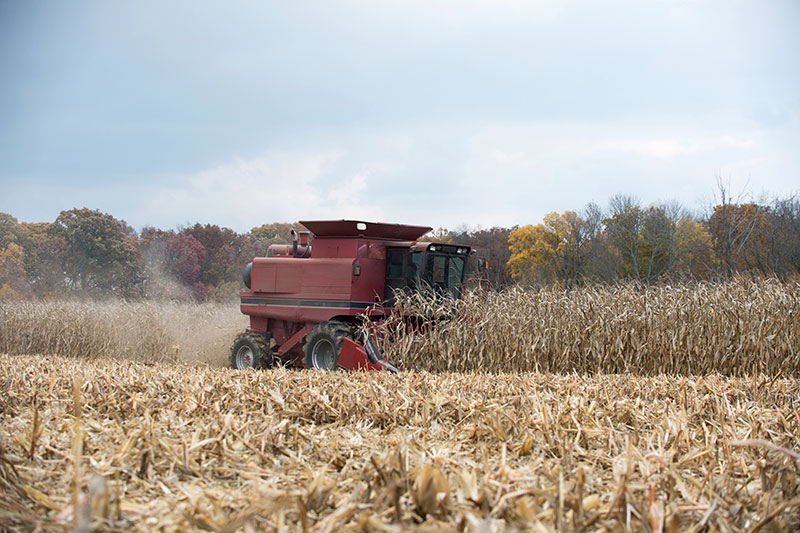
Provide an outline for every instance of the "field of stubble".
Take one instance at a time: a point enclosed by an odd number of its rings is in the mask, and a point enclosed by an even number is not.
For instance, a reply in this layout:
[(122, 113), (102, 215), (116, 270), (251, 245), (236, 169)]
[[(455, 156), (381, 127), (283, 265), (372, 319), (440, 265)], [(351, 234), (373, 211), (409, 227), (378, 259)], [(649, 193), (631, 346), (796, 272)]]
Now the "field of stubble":
[(259, 372), (54, 357), (0, 355), (0, 528), (16, 531), (346, 531), (620, 531), (791, 531), (800, 527), (800, 387), (796, 378), (772, 378), (590, 376), (538, 374), (326, 373), (278, 369)]

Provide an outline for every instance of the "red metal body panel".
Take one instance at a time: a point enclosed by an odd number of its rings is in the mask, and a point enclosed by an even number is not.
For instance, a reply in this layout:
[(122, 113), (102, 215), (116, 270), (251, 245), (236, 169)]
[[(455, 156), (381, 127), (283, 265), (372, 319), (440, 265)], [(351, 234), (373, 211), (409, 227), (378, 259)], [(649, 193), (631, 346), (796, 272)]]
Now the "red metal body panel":
[(338, 365), (347, 370), (357, 370), (361, 369), (370, 370), (383, 370), (385, 365), (381, 362), (375, 364), (370, 361), (362, 344), (355, 342), (350, 339), (345, 338), (343, 341), (342, 351), (339, 357)]
[[(280, 257), (260, 257), (253, 260), (251, 275), (251, 291), (240, 293), (242, 302), (241, 311), (251, 317), (251, 328), (258, 331), (265, 327), (261, 322), (252, 320), (259, 317), (300, 322), (322, 322), (339, 316), (350, 317), (358, 315), (383, 300), (386, 264), (385, 242), (357, 238), (353, 239), (324, 239), (324, 243), (314, 242), (311, 258)], [(360, 269), (360, 275), (352, 275), (357, 264)]]
[(346, 299), (350, 297), (353, 262), (351, 258), (337, 258), (303, 259), (288, 257), (273, 257), (271, 258), (257, 258), (253, 259), (251, 288), (252, 292), (315, 299)]

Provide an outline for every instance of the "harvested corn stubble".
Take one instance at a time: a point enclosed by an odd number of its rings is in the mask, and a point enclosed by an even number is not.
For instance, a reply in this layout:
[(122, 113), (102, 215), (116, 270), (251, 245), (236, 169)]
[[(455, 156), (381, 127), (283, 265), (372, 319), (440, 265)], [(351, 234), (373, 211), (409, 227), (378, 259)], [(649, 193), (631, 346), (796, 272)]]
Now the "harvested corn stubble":
[(152, 366), (115, 360), (0, 355), (0, 529), (15, 531), (123, 531), (415, 531), (560, 531), (795, 530), (800, 527), (800, 383), (795, 377), (672, 377), (666, 376), (445, 373), (407, 372), (402, 374), (287, 371), (246, 372), (175, 365)]

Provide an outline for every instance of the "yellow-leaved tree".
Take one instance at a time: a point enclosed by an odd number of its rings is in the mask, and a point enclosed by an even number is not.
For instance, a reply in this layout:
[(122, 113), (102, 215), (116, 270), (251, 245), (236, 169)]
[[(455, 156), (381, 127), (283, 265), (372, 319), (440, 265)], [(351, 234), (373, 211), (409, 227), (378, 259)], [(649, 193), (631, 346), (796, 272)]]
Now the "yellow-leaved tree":
[(557, 280), (564, 282), (568, 287), (579, 283), (584, 274), (590, 231), (585, 221), (573, 211), (567, 211), (561, 214), (554, 212), (546, 214), (542, 224), (524, 226), (512, 232), (509, 237), (509, 245), (512, 253), (509, 263), (513, 278), (522, 283), (539, 283)]
[(695, 221), (688, 217), (684, 217), (679, 220), (676, 229), (676, 252), (677, 260), (676, 269), (678, 273), (684, 276), (688, 275), (696, 279), (706, 279), (711, 277), (714, 267), (712, 237), (703, 223)]
[(0, 251), (0, 299), (15, 299), (27, 296), (31, 293), (30, 287), (24, 267), (24, 252), (21, 246), (11, 242), (6, 248)]

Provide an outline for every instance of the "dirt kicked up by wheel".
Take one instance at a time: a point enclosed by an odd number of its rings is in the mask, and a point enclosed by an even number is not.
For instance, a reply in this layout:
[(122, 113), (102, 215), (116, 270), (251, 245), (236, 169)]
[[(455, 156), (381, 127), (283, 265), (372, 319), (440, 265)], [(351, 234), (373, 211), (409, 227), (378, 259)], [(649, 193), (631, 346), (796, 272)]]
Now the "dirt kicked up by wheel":
[(352, 339), (352, 330), (348, 324), (336, 321), (328, 321), (316, 324), (306, 337), (306, 341), (303, 348), (305, 356), (305, 367), (310, 369), (335, 370), (339, 367), (339, 359), (342, 349), (343, 339), (348, 338)]
[(237, 337), (232, 347), (231, 352), (230, 361), (232, 369), (251, 369), (266, 368), (272, 366), (272, 357), (268, 335), (250, 332), (246, 332)]

